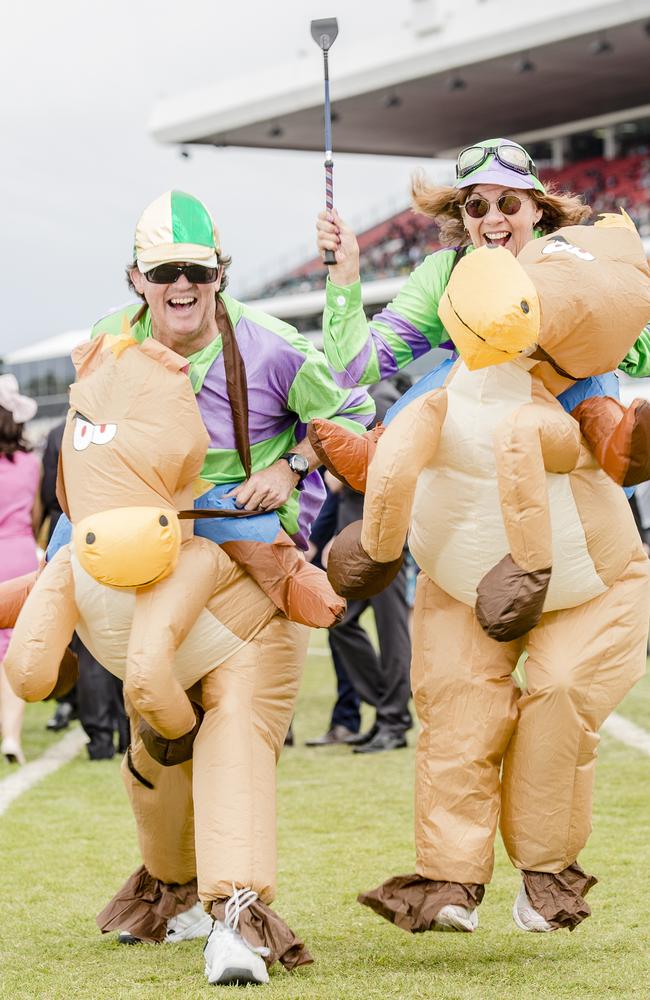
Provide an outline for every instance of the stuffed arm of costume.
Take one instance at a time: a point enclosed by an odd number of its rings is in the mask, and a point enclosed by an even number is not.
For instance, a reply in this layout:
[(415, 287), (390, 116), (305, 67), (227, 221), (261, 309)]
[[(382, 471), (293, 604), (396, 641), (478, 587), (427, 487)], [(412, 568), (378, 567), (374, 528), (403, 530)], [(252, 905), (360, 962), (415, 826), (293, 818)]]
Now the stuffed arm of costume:
[(575, 469), (580, 449), (580, 431), (575, 421), (565, 413), (532, 403), (521, 407), (501, 425), (495, 436), (495, 452), (498, 483), (505, 529), (510, 552), (482, 578), (477, 589), (476, 615), (485, 632), (498, 641), (511, 641), (530, 631), (540, 620), (552, 570), (552, 534), (546, 472), (565, 474)]
[(137, 589), (135, 607), (128, 647), (124, 691), (136, 710), (156, 732), (167, 739), (177, 739), (190, 733), (197, 724), (195, 710), (173, 672), (175, 653), (204, 609), (221, 573), (227, 570), (229, 559), (222, 550), (205, 539), (196, 537), (183, 544), (174, 573), (154, 586)]
[(336, 592), (353, 599), (373, 596), (385, 588), (399, 570), (409, 526), (416, 484), (420, 472), (435, 457), (447, 408), (446, 390), (438, 389), (419, 398), (399, 414), (381, 437), (368, 472), (363, 522), (355, 522), (342, 531), (335, 540), (328, 559), (328, 575)]
[(363, 308), (361, 286), (359, 281), (347, 286), (338, 286), (327, 280), (325, 309), (323, 316), (324, 352), (339, 384), (348, 387), (374, 383), (392, 375), (418, 357), (438, 346), (447, 336), (438, 314), (438, 304), (446, 286), (456, 255), (456, 249), (431, 254), (414, 270), (396, 297), (368, 323)]
[(64, 546), (41, 572), (28, 595), (16, 621), (4, 664), (11, 685), (17, 695), (30, 702), (46, 699), (57, 691), (61, 662), (69, 663), (65, 654), (78, 620), (78, 610), (75, 603), (74, 586), (69, 547)]

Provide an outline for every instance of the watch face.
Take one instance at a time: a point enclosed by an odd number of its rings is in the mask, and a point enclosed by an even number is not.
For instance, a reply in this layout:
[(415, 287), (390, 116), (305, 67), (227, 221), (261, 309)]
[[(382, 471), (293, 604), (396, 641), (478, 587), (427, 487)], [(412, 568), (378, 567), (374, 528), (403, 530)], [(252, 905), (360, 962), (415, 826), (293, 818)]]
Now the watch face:
[(304, 456), (293, 453), (288, 456), (289, 465), (292, 471), (303, 476), (308, 472), (309, 466), (308, 460)]

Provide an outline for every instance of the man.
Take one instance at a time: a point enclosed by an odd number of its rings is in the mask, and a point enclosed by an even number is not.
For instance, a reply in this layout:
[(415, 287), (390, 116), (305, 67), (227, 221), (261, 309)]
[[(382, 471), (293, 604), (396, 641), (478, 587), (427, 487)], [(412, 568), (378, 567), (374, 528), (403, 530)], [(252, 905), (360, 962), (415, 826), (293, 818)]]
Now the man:
[[(408, 621), (409, 611), (407, 600), (407, 567), (403, 565), (394, 580), (380, 593), (372, 598), (350, 600), (344, 618), (329, 631), (329, 641), (338, 683), (338, 696), (328, 731), (321, 737), (306, 742), (310, 746), (341, 744), (353, 745), (355, 753), (368, 754), (403, 748), (407, 745), (405, 732), (413, 726), (409, 707), (411, 646)], [(343, 721), (342, 713), (349, 704), (349, 684), (358, 696), (377, 710), (375, 719), (368, 732), (358, 733), (358, 723), (353, 729)], [(347, 486), (340, 484), (337, 526), (338, 532), (363, 517), (363, 496)], [(400, 399), (401, 393), (392, 380), (384, 380), (369, 390), (375, 401), (378, 419), (383, 420), (388, 409)], [(367, 607), (372, 608), (375, 619), (379, 649), (377, 654), (360, 620)]]
[[(310, 528), (325, 495), (317, 459), (305, 436), (305, 425), (313, 416), (326, 416), (360, 432), (371, 420), (375, 408), (364, 390), (338, 388), (322, 355), (285, 323), (245, 306), (224, 292), (230, 258), (223, 256), (217, 231), (204, 204), (187, 194), (172, 190), (146, 207), (136, 227), (134, 259), (127, 268), (128, 281), (143, 301), (97, 323), (92, 334), (121, 334), (127, 317), (131, 336), (140, 342), (149, 336), (189, 360), (189, 375), (210, 441), (201, 477), (217, 492), (251, 513), (276, 509), (283, 529), (299, 547), (306, 548)], [(191, 762), (164, 768), (149, 756), (138, 736), (138, 719), (131, 716), (133, 742), (122, 770), (136, 816), (144, 864), (97, 918), (102, 930), (122, 929), (122, 940), (179, 941), (208, 934), (211, 925), (198, 903), (193, 831)], [(206, 974), (210, 983), (268, 981), (262, 948), (268, 965), (278, 957), (289, 969), (310, 959), (302, 945), (266, 904), (273, 900), (275, 875), (274, 824), (261, 830), (255, 794), (245, 795), (235, 782), (238, 815), (247, 814), (235, 831), (228, 826), (232, 803), (223, 801), (221, 829), (214, 831), (207, 857), (199, 858), (198, 893), (214, 920), (206, 950)], [(306, 650), (308, 631), (278, 614), (250, 646), (214, 671), (214, 703), (221, 742), (230, 758), (210, 760), (209, 785), (217, 798), (242, 768), (255, 768), (256, 794), (272, 798), (273, 777), (266, 772), (269, 748), (277, 759), (290, 721)], [(205, 762), (205, 733), (200, 758)]]

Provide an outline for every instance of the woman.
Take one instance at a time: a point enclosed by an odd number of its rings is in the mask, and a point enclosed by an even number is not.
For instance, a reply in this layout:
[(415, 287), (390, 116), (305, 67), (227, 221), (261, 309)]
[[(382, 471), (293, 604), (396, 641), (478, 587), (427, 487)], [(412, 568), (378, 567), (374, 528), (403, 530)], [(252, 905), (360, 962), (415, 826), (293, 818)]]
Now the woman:
[[(464, 150), (458, 158), (456, 185), (433, 189), (417, 178), (413, 187), (415, 206), (439, 220), (442, 242), (456, 246), (429, 256), (412, 274), (394, 301), (368, 324), (363, 314), (359, 283), (357, 240), (336, 214), (333, 222), (321, 216), (318, 223), (318, 248), (336, 250), (337, 264), (331, 268), (324, 319), (327, 356), (342, 382), (370, 382), (389, 375), (447, 339), (438, 314), (438, 305), (455, 263), (463, 254), (481, 246), (499, 245), (517, 255), (533, 237), (584, 221), (590, 211), (574, 197), (546, 191), (537, 176), (535, 166), (523, 148), (505, 140), (490, 140)], [(478, 925), (477, 907), (484, 893), (484, 870), (470, 882), (463, 882), (452, 866), (443, 872), (397, 879), (364, 896), (359, 900), (408, 930), (441, 929), (472, 932)], [(546, 897), (533, 905), (523, 886), (512, 910), (517, 927), (527, 931), (549, 931), (561, 926), (573, 927), (590, 913), (583, 897), (594, 882), (571, 858), (562, 872), (534, 871), (543, 879)], [(613, 394), (606, 381), (617, 383), (612, 375), (581, 381), (559, 380), (560, 400), (569, 411), (582, 399), (597, 392)], [(647, 327), (627, 359), (626, 370), (639, 376), (649, 371), (650, 332)], [(441, 379), (438, 368), (410, 390), (404, 400), (442, 384), (450, 366), (447, 362)], [(445, 837), (428, 818), (423, 825), (432, 844), (445, 846)], [(465, 799), (456, 803), (457, 816), (463, 817), (469, 802), (480, 801), (478, 790), (468, 787)], [(415, 662), (422, 661), (423, 637), (414, 640)], [(442, 732), (444, 727), (429, 720), (429, 731)], [(473, 634), (461, 626), (458, 642)], [(421, 793), (434, 801), (435, 791), (431, 786)], [(477, 717), (479, 737), (488, 732)], [(486, 725), (494, 727), (494, 720), (486, 710)], [(485, 687), (485, 705), (490, 706), (490, 690)], [(454, 829), (454, 815), (449, 813), (450, 829)]]
[[(23, 438), (23, 425), (35, 415), (37, 408), (35, 401), (19, 394), (17, 381), (12, 374), (0, 375), (0, 582), (20, 576), (37, 568), (35, 534), (40, 518), (39, 484), (40, 480), (40, 462)], [(0, 630), (0, 727), (2, 734), (1, 752), (9, 763), (25, 763), (21, 743), (21, 732), (25, 703), (15, 695), (9, 684), (2, 666), (11, 635), (11, 630)]]
[[(436, 220), (440, 228), (440, 241), (446, 247), (428, 257), (414, 270), (394, 300), (368, 323), (363, 310), (359, 277), (359, 248), (355, 235), (336, 212), (319, 214), (317, 225), (319, 251), (334, 250), (337, 262), (329, 268), (323, 325), (325, 354), (341, 385), (369, 384), (390, 376), (418, 357), (439, 346), (452, 346), (438, 316), (438, 305), (455, 264), (464, 254), (482, 246), (503, 246), (516, 256), (529, 240), (562, 227), (584, 222), (592, 212), (575, 196), (557, 193), (540, 182), (535, 164), (524, 148), (508, 139), (492, 139), (471, 146), (459, 153), (454, 186), (430, 186), (421, 175), (414, 178), (412, 189), (414, 209)], [(638, 377), (650, 374), (650, 329), (646, 328), (620, 367), (628, 374)], [(590, 381), (582, 397), (599, 393), (618, 395), (615, 379), (606, 377), (599, 386)], [(581, 400), (574, 397), (570, 400), (573, 407)]]

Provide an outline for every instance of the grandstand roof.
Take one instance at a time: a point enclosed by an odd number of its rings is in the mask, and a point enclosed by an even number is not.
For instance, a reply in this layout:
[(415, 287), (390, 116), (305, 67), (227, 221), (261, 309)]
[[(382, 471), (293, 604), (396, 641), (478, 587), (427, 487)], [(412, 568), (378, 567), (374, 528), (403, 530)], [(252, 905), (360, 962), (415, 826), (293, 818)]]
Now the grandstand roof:
[[(475, 139), (477, 135), (525, 135), (593, 117), (624, 114), (630, 109), (649, 114), (647, 81), (650, 58), (650, 11), (646, 0), (548, 0), (541, 6), (504, 1), (449, 3), (419, 0), (419, 7), (430, 7), (428, 31), (402, 30), (370, 43), (334, 49), (330, 58), (334, 111), (334, 147), (336, 151), (427, 156), (440, 155)], [(321, 63), (314, 45), (313, 58), (289, 60), (262, 78), (250, 76), (192, 94), (183, 93), (156, 105), (150, 126), (154, 136), (166, 142), (319, 150), (323, 145)], [(522, 59), (535, 68), (522, 71)]]

